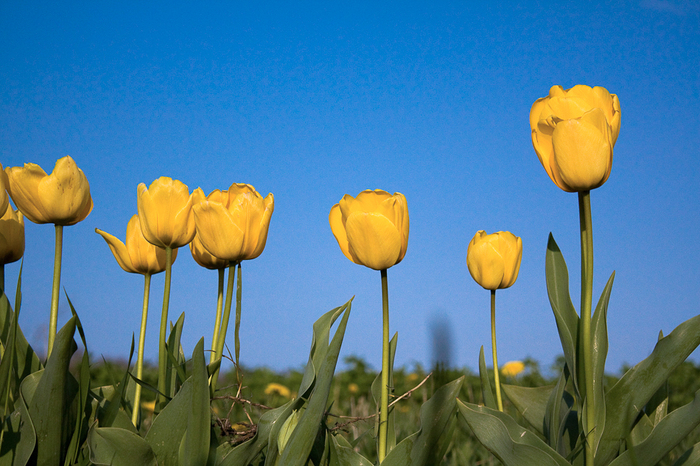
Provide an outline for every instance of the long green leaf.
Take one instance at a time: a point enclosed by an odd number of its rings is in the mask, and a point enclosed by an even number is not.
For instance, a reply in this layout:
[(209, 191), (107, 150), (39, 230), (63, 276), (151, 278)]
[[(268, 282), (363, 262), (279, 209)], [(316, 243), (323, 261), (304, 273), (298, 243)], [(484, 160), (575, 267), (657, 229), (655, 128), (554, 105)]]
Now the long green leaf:
[(654, 466), (672, 449), (686, 437), (700, 422), (700, 391), (697, 391), (693, 401), (671, 412), (658, 423), (644, 441), (633, 447), (634, 459), (630, 453), (630, 449), (624, 452), (609, 464), (612, 466)]
[[(19, 386), (26, 376), (43, 368), (40, 360), (26, 339), (19, 325), (16, 330), (14, 347), (15, 357), (13, 365), (17, 379), (17, 386)], [(14, 314), (4, 293), (0, 299), (0, 340), (6, 347)], [(15, 302), (15, 307), (18, 312), (20, 308), (21, 294), (20, 290), (21, 274), (18, 281), (17, 296)]]
[(657, 391), (663, 385), (675, 368), (679, 366), (700, 344), (700, 316), (696, 316), (682, 323), (667, 336), (658, 341), (651, 355), (626, 372), (622, 377), (606, 394), (606, 403), (610, 406), (615, 406), (616, 410), (608, 410), (604, 431), (596, 455), (596, 464), (604, 466), (610, 463), (618, 453), (621, 439), (626, 438), (629, 433), (638, 414)]
[(92, 427), (88, 434), (88, 443), (90, 451), (90, 461), (97, 465), (126, 466), (157, 466), (156, 457), (151, 448), (143, 439), (136, 434), (124, 429), (108, 427)]
[(482, 397), (486, 406), (492, 409), (497, 409), (497, 404), (493, 389), (492, 389), (484, 356), (484, 351), (483, 346), (481, 346), (479, 356), (479, 372), (481, 384)]
[(696, 444), (681, 455), (678, 459), (672, 466), (695, 466), (700, 464), (700, 443), (696, 443)]
[(29, 412), (36, 431), (37, 439), (37, 466), (53, 466), (61, 464), (64, 454), (64, 449), (62, 443), (65, 415), (70, 402), (67, 389), (68, 379), (73, 377), (68, 371), (71, 357), (77, 348), (73, 338), (75, 328), (76, 318), (72, 316), (56, 336), (52, 352), (40, 381), (29, 405)]
[(174, 325), (174, 327), (171, 322), (171, 329), (166, 344), (166, 348), (169, 364), (166, 365), (166, 391), (165, 395), (170, 398), (174, 397), (186, 377), (183, 366), (185, 362), (181, 346), (181, 338), (185, 315), (183, 311)]
[(36, 433), (30, 417), (23, 389), (25, 389), (32, 396), (43, 370), (36, 375), (31, 375), (24, 380), (20, 388), (18, 400), (15, 404), (15, 411), (10, 414), (9, 421), (5, 423), (4, 437), (1, 445), (0, 443), (0, 465), (5, 466), (13, 466), (18, 465), (23, 466), (28, 464), (36, 446)]
[(318, 372), (315, 385), (306, 409), (290, 438), (286, 447), (282, 453), (279, 463), (280, 466), (291, 465), (304, 465), (313, 447), (325, 410), (338, 358), (351, 308), (351, 300), (343, 306), (344, 313)]
[(209, 396), (208, 377), (204, 355), (204, 340), (202, 337), (195, 347), (192, 356), (193, 366), (191, 378), (192, 382), (192, 394), (187, 421), (187, 429), (180, 450), (183, 454), (180, 458), (179, 464), (185, 466), (202, 466), (208, 464), (210, 449), (211, 416), (209, 404)]
[(545, 416), (543, 434), (547, 440), (548, 444), (562, 456), (567, 457), (575, 447), (579, 434), (577, 413), (573, 410), (575, 401), (571, 395), (565, 391), (566, 386), (569, 379), (569, 373), (568, 366), (565, 365), (555, 387), (552, 391), (548, 401)]
[(485, 407), (462, 402), (457, 399), (457, 405), (460, 413), (481, 443), (490, 451), (506, 466), (569, 466), (568, 462), (533, 433), (521, 427), (507, 414)]
[[(592, 349), (593, 398), (596, 406), (595, 415), (596, 429), (593, 435), (593, 439), (590, 438), (589, 429), (584, 424), (584, 430), (589, 436), (588, 441), (594, 441), (594, 451), (596, 450), (605, 428), (606, 412), (604, 378), (605, 363), (608, 349), (607, 320), (607, 310), (615, 274), (613, 271), (602, 293), (597, 305), (591, 321), (591, 333), (593, 340), (591, 347)], [(583, 419), (585, 424), (586, 418), (584, 415)]]
[(547, 405), (556, 386), (529, 387), (501, 384), (503, 391), (520, 413), (536, 431), (544, 436), (545, 428), (544, 430), (547, 409)]
[(372, 462), (358, 453), (349, 445), (342, 436), (330, 435), (331, 442), (330, 445), (330, 455), (329, 466), (373, 466)]
[(554, 313), (559, 334), (567, 365), (572, 375), (575, 389), (579, 390), (577, 377), (578, 365), (577, 357), (579, 317), (572, 303), (569, 291), (569, 281), (568, 270), (562, 254), (551, 233), (548, 239), (546, 258), (546, 281), (548, 294), (551, 306)]
[(160, 465), (177, 465), (179, 457), (179, 448), (186, 431), (192, 398), (193, 386), (194, 382), (191, 377), (184, 382), (179, 391), (158, 415), (154, 419), (152, 424), (145, 437), (146, 442), (150, 445)]

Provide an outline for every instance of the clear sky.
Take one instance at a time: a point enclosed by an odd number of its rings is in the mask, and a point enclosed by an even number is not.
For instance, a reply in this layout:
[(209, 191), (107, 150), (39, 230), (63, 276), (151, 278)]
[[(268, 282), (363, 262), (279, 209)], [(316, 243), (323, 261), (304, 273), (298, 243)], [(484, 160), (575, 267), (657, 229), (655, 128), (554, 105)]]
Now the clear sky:
[[(532, 149), (528, 119), (531, 104), (552, 86), (599, 85), (620, 96), (622, 123), (610, 179), (592, 194), (595, 249), (594, 303), (613, 269), (617, 272), (609, 310), (609, 372), (648, 356), (661, 329), (666, 333), (700, 312), (700, 116), (700, 6), (693, 0), (649, 0), (612, 2), (238, 2), (0, 2), (0, 161), (6, 167), (34, 161), (50, 172), (58, 158), (70, 154), (88, 177), (95, 208), (86, 221), (64, 229), (63, 284), (83, 321), (91, 354), (125, 357), (140, 321), (143, 278), (122, 271), (95, 227), (124, 239), (127, 221), (136, 211), (136, 186), (166, 175), (208, 192), (238, 182), (253, 184), (261, 194), (274, 193), (275, 203), (266, 249), (258, 259), (243, 263), (242, 363), (280, 369), (302, 366), (308, 355), (312, 323), (323, 313), (355, 297), (342, 355), (358, 354), (378, 368), (381, 349), (381, 294), (379, 273), (354, 264), (343, 256), (330, 230), (327, 213), (344, 195), (377, 188), (406, 194), (411, 225), (407, 257), (388, 271), (392, 332), (399, 332), (397, 365), (431, 364), (431, 327), (448, 328), (453, 364), (476, 369), (480, 344), (490, 349), (489, 293), (470, 279), (465, 260), (468, 243), (477, 230), (508, 230), (523, 238), (521, 274), (513, 287), (497, 292), (499, 361), (533, 357), (548, 367), (562, 351), (545, 288), (544, 265), (547, 236), (551, 230), (568, 261), (576, 307), (580, 274), (577, 196), (562, 191), (551, 182)], [(55, 229), (27, 221), (21, 326), (37, 348), (46, 347)], [(215, 310), (217, 273), (198, 267), (184, 248), (174, 264), (170, 317), (186, 312), (183, 344), (188, 355), (201, 335), (210, 344)], [(164, 274), (153, 277), (146, 357), (155, 362)], [(20, 265), (6, 266), (7, 288), (13, 290)], [(71, 311), (62, 297), (58, 325), (66, 321)]]

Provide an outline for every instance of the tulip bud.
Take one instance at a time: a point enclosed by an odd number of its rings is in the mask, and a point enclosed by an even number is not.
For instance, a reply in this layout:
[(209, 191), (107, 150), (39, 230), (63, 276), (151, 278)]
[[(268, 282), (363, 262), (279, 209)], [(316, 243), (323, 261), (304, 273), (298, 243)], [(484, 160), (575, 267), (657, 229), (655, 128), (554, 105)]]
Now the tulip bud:
[[(118, 238), (99, 229), (94, 230), (103, 237), (107, 243), (115, 258), (124, 271), (131, 273), (149, 274), (153, 275), (164, 271), (166, 266), (166, 255), (164, 249), (156, 246), (147, 241), (143, 235), (138, 215), (134, 215), (127, 224), (126, 235), (126, 243), (122, 243)], [(177, 256), (177, 250), (173, 250), (173, 263)]]
[(21, 212), (15, 210), (8, 204), (3, 216), (0, 219), (0, 264), (6, 264), (14, 262), (20, 259), (23, 255), (25, 246), (24, 218)]
[(69, 155), (58, 160), (50, 176), (38, 165), (29, 162), (22, 167), (9, 167), (5, 169), (8, 181), (7, 189), (18, 209), (31, 221), (38, 224), (51, 223), (64, 226), (75, 224), (85, 219), (92, 210), (93, 206), (88, 180)]
[(352, 262), (377, 270), (383, 270), (399, 263), (406, 255), (409, 231), (409, 218), (406, 199), (402, 193), (391, 194), (382, 190), (365, 190), (355, 198), (346, 194), (339, 203), (333, 206), (328, 217), (331, 229), (342, 251)]
[(481, 230), (475, 234), (468, 247), (467, 263), (470, 274), (477, 283), (485, 289), (492, 290), (508, 288), (514, 284), (518, 276), (522, 255), (522, 240), (509, 232), (499, 232), (488, 235), (485, 231)]
[(194, 217), (192, 213), (193, 199), (186, 184), (168, 177), (161, 177), (153, 182), (148, 189), (144, 183), (139, 184), (137, 190), (138, 198), (137, 203), (142, 232), (147, 241), (154, 245), (164, 248), (168, 247), (175, 249), (187, 244), (194, 238), (195, 232)]
[(560, 86), (552, 86), (548, 97), (538, 99), (531, 108), (530, 119), (532, 142), (539, 159), (553, 182), (563, 190), (569, 192), (587, 191), (601, 186), (608, 178), (612, 169), (613, 147), (618, 137), (620, 126), (620, 104), (617, 96), (600, 87), (591, 88), (583, 85), (578, 85), (566, 91)]

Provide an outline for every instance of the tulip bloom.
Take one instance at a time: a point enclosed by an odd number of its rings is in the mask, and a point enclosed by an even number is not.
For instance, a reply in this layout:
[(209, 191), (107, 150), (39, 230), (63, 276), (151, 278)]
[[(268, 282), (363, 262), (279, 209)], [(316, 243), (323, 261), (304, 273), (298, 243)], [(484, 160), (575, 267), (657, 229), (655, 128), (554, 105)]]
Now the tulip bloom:
[[(126, 235), (126, 241), (124, 243), (114, 236), (99, 229), (94, 230), (104, 238), (118, 263), (124, 271), (131, 273), (145, 274), (157, 274), (164, 271), (166, 266), (166, 254), (164, 249), (156, 246), (147, 241), (143, 235), (138, 215), (134, 215), (127, 224)], [(173, 251), (173, 262), (175, 261), (177, 250)]]
[(186, 184), (168, 177), (161, 177), (153, 182), (148, 189), (144, 183), (139, 184), (137, 190), (137, 197), (138, 213), (143, 234), (147, 241), (159, 247), (176, 249), (189, 243), (195, 235), (194, 217), (192, 213), (193, 199)]
[(14, 210), (8, 203), (6, 209), (0, 220), (0, 265), (11, 263), (20, 259), (23, 255), (25, 246), (24, 218), (21, 212)]
[(520, 361), (511, 361), (506, 363), (502, 366), (501, 371), (505, 377), (514, 377), (524, 371), (525, 367), (524, 363)]
[(70, 156), (65, 156), (57, 161), (53, 172), (49, 176), (38, 164), (28, 163), (21, 167), (9, 167), (5, 169), (8, 180), (8, 191), (19, 210), (31, 221), (38, 224), (52, 223), (63, 226), (75, 224), (85, 219), (92, 210), (93, 206), (88, 180)]
[(499, 232), (489, 235), (481, 229), (475, 235), (468, 246), (467, 263), (470, 274), (477, 283), (485, 289), (492, 290), (508, 288), (514, 284), (518, 276), (522, 255), (522, 240), (509, 232)]
[(344, 255), (353, 262), (377, 270), (383, 270), (399, 263), (406, 255), (409, 231), (409, 218), (406, 199), (402, 193), (391, 194), (382, 190), (365, 190), (355, 198), (346, 194), (339, 203), (333, 206), (328, 217), (331, 229)]
[(271, 216), (274, 210), (274, 196), (270, 192), (264, 199), (251, 185), (234, 183), (230, 186), (229, 190), (224, 192), (216, 191), (193, 207), (197, 232), (203, 246), (209, 253), (218, 258), (233, 263), (256, 258), (262, 253), (265, 247)]
[(540, 98), (533, 104), (530, 114), (531, 135), (534, 148), (541, 163), (554, 183), (563, 190), (569, 192), (578, 192), (587, 191), (601, 186), (608, 178), (612, 169), (613, 147), (620, 131), (620, 105), (618, 97), (600, 86), (592, 88), (582, 85), (578, 85), (566, 91), (560, 86), (552, 86), (548, 97)]

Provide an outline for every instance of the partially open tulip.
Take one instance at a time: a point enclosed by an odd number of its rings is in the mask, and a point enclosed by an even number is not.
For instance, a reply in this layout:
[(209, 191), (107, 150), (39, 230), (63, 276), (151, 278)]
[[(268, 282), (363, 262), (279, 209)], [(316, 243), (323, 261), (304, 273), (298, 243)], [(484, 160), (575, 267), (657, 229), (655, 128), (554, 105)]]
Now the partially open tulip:
[(25, 246), (24, 218), (21, 212), (15, 210), (8, 204), (4, 214), (0, 220), (0, 264), (6, 264), (14, 262), (20, 259), (23, 255)]
[(352, 262), (377, 270), (386, 269), (400, 262), (406, 254), (409, 234), (409, 218), (406, 199), (402, 193), (391, 194), (382, 190), (365, 190), (355, 198), (346, 194), (339, 203), (333, 206), (328, 217), (331, 229), (342, 251)]
[[(118, 263), (125, 271), (130, 273), (149, 274), (153, 275), (164, 271), (166, 264), (165, 250), (152, 244), (146, 240), (142, 233), (141, 227), (138, 215), (134, 215), (127, 224), (125, 244), (115, 236), (98, 229), (94, 230), (104, 238)], [(177, 250), (173, 250), (173, 263), (177, 254)]]
[(144, 183), (139, 184), (137, 189), (138, 201), (138, 213), (143, 234), (147, 241), (159, 247), (176, 249), (189, 243), (195, 235), (194, 217), (192, 211), (193, 200), (188, 188), (183, 182), (166, 177), (161, 177), (153, 182), (148, 189)]
[(226, 191), (215, 191), (205, 199), (200, 195), (193, 208), (195, 217), (197, 234), (204, 248), (211, 254), (217, 258), (232, 263), (253, 259), (259, 256), (265, 248), (271, 216), (274, 210), (274, 198), (271, 192), (264, 199), (251, 185), (235, 183)]
[(531, 135), (534, 148), (541, 163), (554, 183), (563, 190), (569, 192), (587, 191), (598, 187), (605, 183), (611, 172), (613, 156), (613, 148), (620, 130), (620, 105), (618, 97), (602, 87), (592, 87), (578, 85), (566, 91), (560, 86), (552, 86), (548, 97), (540, 98), (533, 104), (530, 114)]
[(508, 288), (514, 284), (518, 276), (522, 255), (522, 239), (509, 232), (500, 232), (489, 234), (480, 229), (475, 235), (468, 246), (467, 263), (470, 274), (477, 283), (485, 289), (492, 290)]
[(18, 209), (31, 221), (38, 224), (51, 223), (63, 226), (75, 224), (85, 219), (89, 214), (93, 207), (89, 184), (85, 175), (70, 156), (65, 156), (57, 161), (53, 171), (49, 176), (38, 164), (28, 163), (21, 167), (9, 167), (5, 169), (8, 180), (8, 191)]

